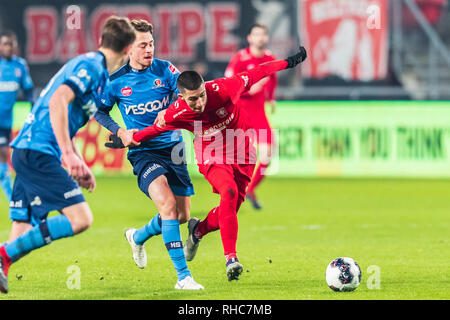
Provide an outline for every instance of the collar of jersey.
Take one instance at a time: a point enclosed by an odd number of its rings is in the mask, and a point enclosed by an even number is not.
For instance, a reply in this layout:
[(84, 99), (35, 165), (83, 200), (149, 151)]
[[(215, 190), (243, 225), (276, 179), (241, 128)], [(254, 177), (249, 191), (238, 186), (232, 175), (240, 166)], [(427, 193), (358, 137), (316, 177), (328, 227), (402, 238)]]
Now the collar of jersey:
[(99, 53), (103, 59), (102, 60), (104, 68), (107, 69), (106, 58), (104, 54), (100, 51), (97, 51), (97, 53)]
[(125, 67), (127, 70), (129, 72), (142, 73), (148, 70), (149, 68), (148, 66), (147, 68), (140, 70), (136, 69), (131, 67), (129, 63), (131, 62), (128, 60), (125, 66)]

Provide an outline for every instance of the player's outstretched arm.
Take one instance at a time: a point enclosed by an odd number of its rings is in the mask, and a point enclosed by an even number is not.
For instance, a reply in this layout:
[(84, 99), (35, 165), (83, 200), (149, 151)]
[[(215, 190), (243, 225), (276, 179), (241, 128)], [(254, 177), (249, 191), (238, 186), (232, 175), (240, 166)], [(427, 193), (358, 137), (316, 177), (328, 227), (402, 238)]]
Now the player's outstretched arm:
[(169, 121), (165, 117), (165, 126), (161, 126), (157, 124), (152, 125), (145, 128), (135, 133), (134, 133), (133, 137), (135, 141), (140, 142), (150, 140), (155, 138), (164, 132), (170, 131), (172, 130), (181, 129), (181, 127), (175, 125)]
[(251, 85), (266, 77), (271, 75), (277, 72), (285, 69), (294, 68), (305, 60), (307, 56), (306, 49), (300, 45), (299, 50), (296, 54), (289, 57), (283, 60), (276, 60), (264, 63), (259, 65), (254, 68), (242, 73), (241, 74), (248, 73), (249, 77), (249, 83), (247, 86), (251, 87)]
[(227, 89), (228, 96), (235, 104), (240, 97), (250, 89), (252, 85), (264, 78), (284, 69), (293, 68), (305, 60), (307, 55), (304, 47), (300, 47), (298, 53), (283, 60), (275, 60), (261, 64), (249, 70), (237, 74), (232, 77), (220, 79), (220, 80)]
[[(147, 141), (155, 138), (164, 132), (179, 129), (181, 128), (166, 122), (165, 126), (161, 126), (157, 124), (152, 125), (134, 133), (133, 136), (133, 140), (139, 143), (143, 141)], [(105, 147), (116, 149), (125, 148), (125, 146), (120, 138), (116, 135), (113, 134), (109, 136), (109, 142), (105, 143)]]

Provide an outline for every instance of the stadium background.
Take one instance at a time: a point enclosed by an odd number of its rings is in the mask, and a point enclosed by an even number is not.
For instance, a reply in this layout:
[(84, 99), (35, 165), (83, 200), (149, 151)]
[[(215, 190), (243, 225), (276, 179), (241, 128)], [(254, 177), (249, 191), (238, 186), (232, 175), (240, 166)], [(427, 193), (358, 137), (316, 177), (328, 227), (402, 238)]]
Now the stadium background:
[[(37, 95), (53, 74), (70, 58), (88, 50), (94, 50), (102, 21), (111, 14), (148, 19), (155, 24), (156, 57), (170, 60), (181, 70), (196, 68), (209, 79), (221, 77), (232, 54), (245, 45), (245, 32), (255, 21), (268, 25), (271, 38), (269, 48), (280, 58), (290, 55), (301, 42), (308, 50), (308, 61), (301, 68), (280, 73), (277, 94), (277, 112), (269, 114), (272, 125), (278, 130), (279, 154), (271, 169), (271, 175), (261, 187), (264, 209), (257, 218), (248, 205), (240, 210), (240, 249), (252, 270), (247, 270), (248, 286), (216, 288), (222, 275), (206, 268), (222, 269), (218, 236), (214, 245), (206, 241), (193, 268), (205, 268), (204, 283), (209, 289), (207, 296), (186, 295), (181, 298), (226, 299), (286, 299), (337, 298), (324, 284), (323, 275), (326, 264), (335, 257), (345, 255), (354, 257), (362, 266), (364, 282), (368, 264), (381, 266), (384, 291), (375, 292), (362, 288), (349, 298), (376, 299), (448, 299), (448, 258), (450, 149), (450, 7), (446, 0), (385, 0), (197, 1), (187, 3), (183, 1), (100, 1), (18, 0), (13, 3), (0, 0), (0, 27), (17, 31), (20, 55), (28, 60)], [(97, 224), (90, 233), (51, 247), (61, 256), (76, 250), (81, 265), (92, 270), (83, 286), (92, 290), (76, 293), (55, 289), (54, 293), (43, 293), (34, 287), (49, 262), (39, 260), (39, 253), (31, 257), (32, 270), (21, 264), (16, 279), (28, 270), (28, 277), (36, 281), (11, 285), (19, 292), (11, 298), (148, 298), (148, 287), (133, 295), (118, 288), (131, 282), (136, 289), (133, 266), (123, 266), (129, 273), (98, 289), (98, 278), (114, 279), (114, 259), (130, 259), (119, 230), (130, 224), (143, 225), (152, 209), (147, 198), (139, 192), (124, 150), (108, 150), (103, 145), (109, 133), (92, 120), (78, 135), (78, 142), (84, 156), (99, 178), (97, 191), (86, 196), (96, 215)], [(145, 283), (150, 283), (152, 299), (182, 299), (165, 288), (170, 279), (162, 270), (170, 269), (164, 249), (152, 248), (155, 275), (138, 275)], [(194, 178), (197, 196), (193, 200), (193, 216), (202, 216), (218, 200), (209, 196), (211, 187), (198, 174), (192, 151), (188, 150), (189, 169)], [(14, 132), (19, 130), (29, 110), (28, 103), (18, 102), (14, 110)], [(117, 257), (93, 251), (90, 237), (96, 236), (98, 246), (117, 247)], [(66, 265), (56, 256), (46, 255), (58, 276), (64, 278)], [(89, 251), (105, 260), (105, 267), (90, 261)], [(53, 289), (57, 280), (48, 277), (49, 283), (40, 286)], [(0, 233), (6, 237), (8, 227), (5, 223)], [(283, 281), (283, 272), (289, 272), (290, 281)], [(115, 109), (114, 118), (120, 120), (120, 114)], [(204, 252), (217, 252), (211, 258)], [(155, 284), (155, 276), (162, 280)]]
[[(131, 18), (144, 18), (155, 23), (156, 56), (173, 62), (181, 70), (193, 68), (203, 73), (206, 79), (221, 77), (232, 54), (245, 45), (245, 33), (254, 22), (263, 22), (269, 27), (271, 39), (269, 47), (277, 57), (285, 57), (295, 50), (300, 41), (308, 48), (309, 58), (303, 67), (280, 74), (277, 94), (278, 112), (270, 116), (270, 121), (277, 130), (279, 151), (269, 173), (285, 176), (371, 176), (450, 177), (450, 120), (447, 103), (435, 101), (450, 99), (450, 15), (446, 0), (395, 1), (382, 0), (370, 1), (328, 1), (322, 0), (300, 1), (199, 1), (192, 3), (177, 1), (138, 1), (125, 5), (120, 1), (91, 2), (77, 0), (76, 5), (63, 1), (45, 1), (37, 5), (34, 1), (20, 0), (14, 6), (0, 12), (0, 26), (18, 32), (19, 54), (27, 59), (36, 88), (36, 95), (65, 61), (86, 51), (94, 50), (102, 22), (111, 14), (125, 15)], [(124, 151), (112, 151), (102, 147), (107, 134), (94, 120), (77, 137), (81, 150), (96, 173), (130, 173), (130, 167), (124, 156)], [(20, 128), (29, 108), (19, 103), (15, 109), (15, 133)], [(197, 174), (192, 151), (187, 143), (191, 174)]]

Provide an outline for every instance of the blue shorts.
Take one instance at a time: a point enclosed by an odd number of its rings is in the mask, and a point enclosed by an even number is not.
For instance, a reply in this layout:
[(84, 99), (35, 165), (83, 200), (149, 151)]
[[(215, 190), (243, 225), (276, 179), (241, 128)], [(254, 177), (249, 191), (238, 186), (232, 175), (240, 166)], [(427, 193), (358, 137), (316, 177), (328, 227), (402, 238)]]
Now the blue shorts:
[[(178, 144), (173, 147), (153, 150), (139, 150), (133, 151), (128, 154), (128, 159), (133, 167), (133, 173), (137, 176), (138, 186), (149, 198), (148, 189), (152, 181), (164, 174), (173, 193), (178, 196), (190, 196), (194, 194), (194, 188), (188, 172), (185, 160), (181, 163), (177, 164), (172, 161), (172, 151)], [(180, 157), (185, 157), (182, 153)], [(184, 147), (184, 142), (181, 142)]]
[(16, 173), (10, 205), (10, 217), (12, 220), (25, 221), (35, 225), (46, 218), (50, 211), (61, 210), (72, 205), (86, 201), (76, 181), (71, 178), (56, 157), (40, 152), (28, 149), (13, 149), (12, 156), (12, 163)]
[(9, 145), (11, 137), (11, 129), (9, 128), (0, 128), (0, 147), (4, 147)]

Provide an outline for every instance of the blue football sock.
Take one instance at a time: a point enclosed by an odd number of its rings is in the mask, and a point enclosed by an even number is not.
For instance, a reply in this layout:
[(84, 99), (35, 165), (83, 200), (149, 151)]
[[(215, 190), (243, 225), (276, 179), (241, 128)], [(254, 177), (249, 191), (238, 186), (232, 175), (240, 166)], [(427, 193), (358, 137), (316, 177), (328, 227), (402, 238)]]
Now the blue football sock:
[(13, 262), (14, 262), (30, 252), (41, 247), (49, 244), (54, 240), (71, 236), (73, 236), (73, 231), (69, 219), (63, 215), (58, 215), (42, 221), (41, 223), (11, 242), (6, 244), (5, 247), (6, 252)]
[(0, 163), (0, 185), (4, 192), (8, 200), (9, 201), (10, 201), (12, 193), (12, 180), (11, 175), (9, 171), (8, 164), (6, 163)]
[(174, 219), (169, 220), (162, 220), (162, 237), (174, 266), (178, 276), (179, 282), (188, 276), (192, 276), (187, 266), (186, 260), (184, 254), (181, 238), (179, 227), (179, 221)]
[(161, 234), (161, 217), (159, 213), (155, 215), (151, 221), (143, 227), (139, 229), (134, 233), (133, 238), (134, 242), (138, 245), (141, 245), (145, 243), (150, 237)]

